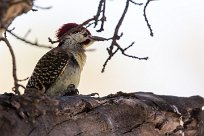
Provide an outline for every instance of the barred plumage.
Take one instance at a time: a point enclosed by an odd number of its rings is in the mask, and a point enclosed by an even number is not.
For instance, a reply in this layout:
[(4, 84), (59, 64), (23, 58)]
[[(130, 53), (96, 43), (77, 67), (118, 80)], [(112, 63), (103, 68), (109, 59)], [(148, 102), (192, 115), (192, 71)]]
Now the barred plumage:
[[(59, 48), (56, 48), (46, 53), (38, 62), (34, 70), (32, 75), (29, 80), (27, 85), (26, 88), (34, 88), (40, 90), (46, 89), (44, 90), (46, 90), (56, 81), (60, 74), (62, 74), (66, 67), (68, 63), (68, 61), (77, 61), (69, 58), (73, 58), (73, 55), (71, 54), (66, 53), (66, 52)], [(78, 65), (77, 62), (76, 65)]]

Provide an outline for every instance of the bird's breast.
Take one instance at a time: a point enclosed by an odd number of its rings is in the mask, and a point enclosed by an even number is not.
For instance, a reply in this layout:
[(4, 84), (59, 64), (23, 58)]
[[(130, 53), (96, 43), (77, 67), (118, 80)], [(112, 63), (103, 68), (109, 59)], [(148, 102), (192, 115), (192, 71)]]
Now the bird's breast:
[(56, 81), (46, 92), (48, 95), (52, 96), (56, 96), (63, 95), (67, 89), (68, 85), (73, 84), (74, 84), (77, 88), (80, 80), (81, 70), (79, 66), (75, 65), (73, 65), (69, 63), (64, 70), (62, 74), (58, 77)]

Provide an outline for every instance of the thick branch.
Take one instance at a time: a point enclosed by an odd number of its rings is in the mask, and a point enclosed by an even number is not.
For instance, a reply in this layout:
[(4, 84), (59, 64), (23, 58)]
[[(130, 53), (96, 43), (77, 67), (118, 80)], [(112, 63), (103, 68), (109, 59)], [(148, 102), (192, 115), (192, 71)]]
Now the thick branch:
[(76, 96), (66, 96), (55, 98), (50, 98), (42, 95), (29, 97), (25, 96), (16, 96), (0, 95), (0, 130), (1, 136), (22, 136), (26, 135), (39, 136), (67, 136), (65, 135), (74, 136), (78, 135), (83, 136), (107, 135), (126, 136), (158, 136), (171, 135), (178, 136), (182, 135), (193, 136), (203, 136), (204, 128), (203, 122), (204, 122), (202, 107), (204, 104), (204, 98), (197, 96), (187, 97), (163, 96), (147, 93), (139, 92), (126, 94), (128, 93), (117, 92), (119, 93), (100, 98), (94, 98), (82, 95)]

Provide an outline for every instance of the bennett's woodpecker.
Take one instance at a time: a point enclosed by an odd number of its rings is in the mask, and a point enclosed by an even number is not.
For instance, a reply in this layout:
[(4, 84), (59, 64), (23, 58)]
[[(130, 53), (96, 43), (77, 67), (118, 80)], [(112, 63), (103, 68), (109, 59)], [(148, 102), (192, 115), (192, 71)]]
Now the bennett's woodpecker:
[(25, 94), (29, 93), (30, 88), (31, 89), (38, 90), (50, 96), (56, 96), (63, 95), (68, 86), (71, 84), (75, 85), (76, 88), (79, 84), (81, 72), (85, 63), (86, 59), (85, 48), (89, 46), (91, 44), (96, 40), (87, 29), (83, 27), (79, 27), (79, 25), (75, 23), (68, 23), (66, 24), (65, 24), (57, 31), (56, 36), (59, 41), (59, 45), (48, 52), (40, 59), (36, 65), (32, 74), (28, 82), (25, 90)]

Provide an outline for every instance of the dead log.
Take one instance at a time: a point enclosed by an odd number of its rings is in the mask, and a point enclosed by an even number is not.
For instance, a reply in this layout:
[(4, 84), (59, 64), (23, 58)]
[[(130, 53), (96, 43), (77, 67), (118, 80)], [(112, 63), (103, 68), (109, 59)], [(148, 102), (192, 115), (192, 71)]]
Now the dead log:
[(163, 135), (182, 136), (204, 136), (204, 112), (202, 108), (204, 105), (204, 100), (201, 96), (184, 97), (168, 96), (156, 95), (152, 93), (143, 92), (127, 93), (118, 92), (117, 94), (111, 95), (105, 97), (99, 98), (81, 95), (73, 96), (66, 96), (51, 98), (47, 96), (40, 96), (30, 97), (19, 95), (21, 96), (4, 94), (0, 96), (0, 135), (4, 136), (73, 136), (77, 135), (84, 136), (98, 136), (103, 135), (118, 136), (122, 135), (129, 136), (159, 136)]

